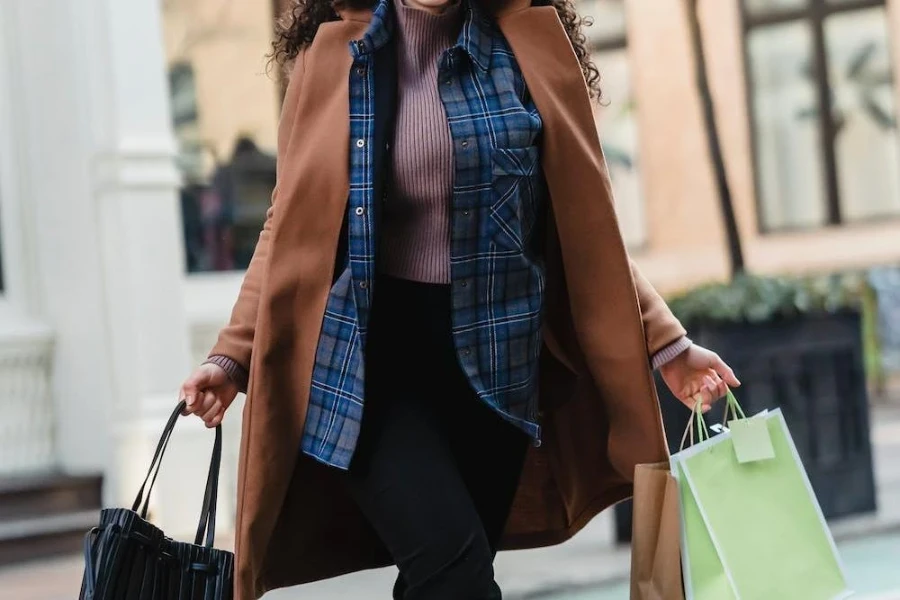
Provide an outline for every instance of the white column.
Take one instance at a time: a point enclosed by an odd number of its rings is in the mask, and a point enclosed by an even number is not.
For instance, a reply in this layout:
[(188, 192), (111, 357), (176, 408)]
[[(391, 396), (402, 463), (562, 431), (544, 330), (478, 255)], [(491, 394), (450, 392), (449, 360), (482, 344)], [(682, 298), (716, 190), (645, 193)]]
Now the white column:
[[(59, 464), (69, 471), (102, 470), (106, 476), (105, 503), (121, 505), (133, 496), (164, 421), (175, 404), (177, 388), (190, 366), (184, 299), (184, 259), (177, 191), (179, 180), (174, 164), (175, 144), (171, 128), (158, 0), (11, 0), (18, 18), (20, 75), (27, 132), (29, 183), (36, 207), (34, 219), (43, 312), (56, 330), (56, 346), (53, 391), (56, 405)], [(196, 523), (212, 436), (196, 423), (184, 422), (176, 435), (155, 493), (157, 521), (174, 534), (189, 531)]]
[(53, 349), (53, 331), (40, 317), (40, 304), (36, 286), (33, 223), (27, 196), (27, 183), (22, 173), (24, 140), (28, 137), (20, 119), (22, 104), (16, 84), (20, 73), (19, 63), (18, 33), (10, 4), (0, 2), (0, 133), (0, 260), (3, 266), (3, 288), (0, 294), (0, 478), (45, 472), (54, 469), (57, 460), (54, 439), (54, 407), (49, 387)]

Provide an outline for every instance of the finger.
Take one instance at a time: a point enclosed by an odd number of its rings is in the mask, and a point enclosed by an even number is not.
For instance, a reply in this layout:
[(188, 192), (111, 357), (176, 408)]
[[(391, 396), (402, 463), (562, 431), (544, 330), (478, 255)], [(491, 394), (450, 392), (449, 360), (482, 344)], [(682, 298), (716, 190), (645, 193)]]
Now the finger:
[(711, 374), (704, 377), (704, 390), (708, 391), (712, 402), (714, 403), (724, 396), (724, 392), (725, 384), (718, 376), (711, 372)]
[(711, 359), (710, 368), (714, 370), (727, 384), (733, 387), (739, 387), (741, 384), (730, 367), (717, 355), (713, 353)]
[(224, 407), (220, 412), (211, 419), (207, 424), (208, 428), (213, 428), (219, 425), (222, 421), (224, 417), (225, 413)]
[(700, 411), (703, 413), (707, 412), (712, 406), (703, 403), (703, 397), (699, 394), (686, 394), (679, 397), (677, 399), (691, 411), (697, 410), (698, 402), (700, 405)]
[(710, 403), (708, 399), (708, 394), (705, 394), (703, 390), (701, 389), (689, 396), (687, 403), (690, 408), (695, 409), (699, 404), (701, 407), (701, 411), (704, 412), (709, 408)]
[(705, 383), (702, 388), (695, 395), (695, 396), (703, 406), (704, 409), (708, 408), (714, 403), (716, 399), (714, 396), (714, 388), (712, 389)]
[[(186, 396), (186, 392), (184, 386), (182, 386), (179, 391), (178, 397), (181, 401), (185, 401)], [(180, 413), (183, 417), (191, 414), (190, 409), (185, 404), (185, 408)]]
[(195, 394), (194, 402), (186, 408), (189, 414), (193, 414), (201, 418), (212, 407), (216, 400), (215, 396), (212, 392), (201, 390)]
[(203, 414), (202, 419), (209, 427), (213, 419), (219, 415), (223, 411), (223, 407), (221, 402), (216, 399), (211, 407)]
[(207, 390), (200, 393), (196, 413), (202, 420), (206, 414), (211, 410), (218, 400), (216, 395), (213, 391)]
[(703, 387), (702, 383), (695, 378), (690, 378), (690, 379), (686, 386), (682, 389), (681, 396), (684, 400), (685, 403), (697, 402), (694, 397)]
[(717, 384), (715, 392), (717, 399), (721, 399), (727, 395), (728, 387), (724, 381), (720, 379)]
[(186, 402), (188, 411), (190, 414), (197, 411), (195, 405), (202, 390), (210, 385), (208, 369), (197, 369), (192, 373), (184, 383), (182, 387), (182, 399)]
[(720, 399), (726, 395), (728, 388), (728, 384), (720, 377), (716, 371), (709, 369), (708, 374), (712, 379), (715, 385), (715, 398)]

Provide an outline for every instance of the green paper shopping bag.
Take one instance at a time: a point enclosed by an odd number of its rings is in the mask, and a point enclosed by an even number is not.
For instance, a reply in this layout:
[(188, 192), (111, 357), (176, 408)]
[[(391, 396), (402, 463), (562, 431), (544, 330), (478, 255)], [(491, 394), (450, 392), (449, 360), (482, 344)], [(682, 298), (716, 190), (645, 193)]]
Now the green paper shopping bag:
[(702, 417), (696, 410), (689, 432), (696, 432), (702, 442), (672, 456), (672, 471), (679, 483), (682, 525), (682, 556), (687, 600), (830, 600), (850, 596), (836, 548), (779, 409), (746, 419), (733, 395), (729, 394), (728, 407), (736, 418), (723, 434), (710, 438)]

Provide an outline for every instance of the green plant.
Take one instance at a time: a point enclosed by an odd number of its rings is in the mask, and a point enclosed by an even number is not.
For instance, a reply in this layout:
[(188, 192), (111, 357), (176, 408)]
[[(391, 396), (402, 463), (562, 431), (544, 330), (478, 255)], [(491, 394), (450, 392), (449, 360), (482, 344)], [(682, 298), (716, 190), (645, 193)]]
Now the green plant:
[(670, 305), (674, 313), (687, 325), (727, 323), (756, 323), (781, 319), (803, 314), (833, 313), (850, 309), (859, 310), (867, 287), (865, 275), (857, 273), (835, 275), (795, 277), (764, 277), (742, 274), (729, 283), (708, 284), (694, 289), (671, 300)]

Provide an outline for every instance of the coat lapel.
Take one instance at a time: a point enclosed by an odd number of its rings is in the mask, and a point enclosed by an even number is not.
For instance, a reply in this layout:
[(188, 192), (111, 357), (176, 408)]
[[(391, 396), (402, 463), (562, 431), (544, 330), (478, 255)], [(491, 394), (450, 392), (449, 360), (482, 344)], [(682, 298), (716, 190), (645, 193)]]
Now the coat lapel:
[(264, 590), (261, 580), (271, 539), (296, 465), (308, 403), (310, 383), (322, 317), (332, 280), (335, 254), (349, 192), (349, 74), (352, 62), (348, 43), (361, 37), (367, 28), (365, 20), (356, 19), (322, 24), (312, 45), (298, 57), (285, 103), (279, 134), (278, 181), (270, 255), (261, 296), (258, 321), (269, 325), (257, 329), (251, 368), (251, 387), (244, 417), (240, 467), (236, 549), (238, 577), (237, 597), (241, 599), (257, 598)]
[[(626, 438), (643, 439), (646, 463), (666, 456), (654, 385), (647, 363), (647, 347), (629, 259), (618, 226), (608, 172), (597, 133), (592, 106), (580, 66), (555, 9), (551, 6), (518, 8), (522, 0), (513, 0), (497, 13), (499, 26), (515, 55), (543, 122), (541, 155), (558, 236), (549, 243), (558, 244), (577, 342), (560, 350), (563, 363), (580, 354), (607, 404), (610, 430)], [(636, 456), (631, 445), (610, 443), (609, 460), (619, 473), (630, 480)], [(559, 346), (553, 330), (555, 325), (551, 320), (547, 333), (551, 348)], [(648, 432), (647, 424), (656, 422), (660, 426)], [(634, 381), (635, 373), (640, 373), (640, 381)]]

